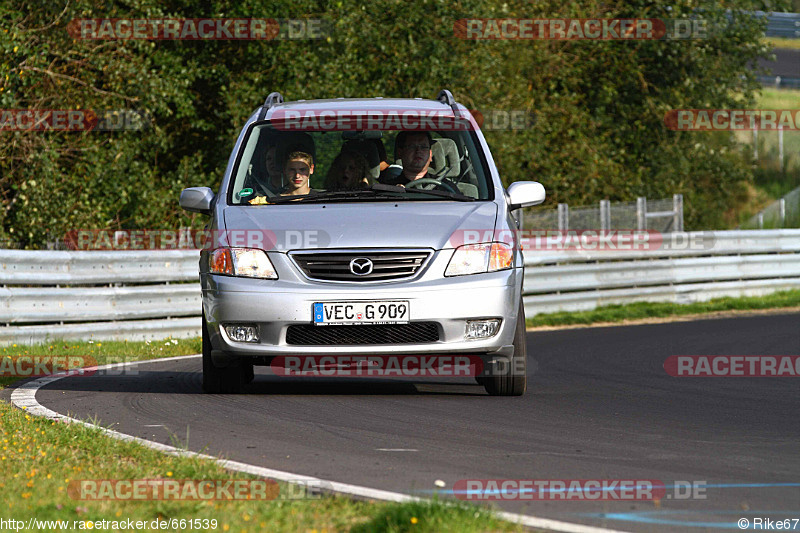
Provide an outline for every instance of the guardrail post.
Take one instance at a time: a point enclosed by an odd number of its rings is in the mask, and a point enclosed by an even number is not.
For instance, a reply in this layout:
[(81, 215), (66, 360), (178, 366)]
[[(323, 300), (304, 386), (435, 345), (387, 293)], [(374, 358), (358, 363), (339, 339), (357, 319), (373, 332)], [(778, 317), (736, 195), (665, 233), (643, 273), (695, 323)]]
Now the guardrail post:
[(192, 233), (190, 228), (181, 228), (179, 231), (179, 241), (178, 246), (180, 249), (189, 248), (193, 247)]
[(558, 203), (558, 210), (557, 214), (558, 218), (558, 227), (559, 231), (565, 231), (569, 229), (569, 209), (568, 204), (562, 203)]
[(601, 231), (610, 231), (610, 201), (606, 199), (607, 200), (600, 200), (600, 227)]
[(683, 207), (683, 198), (682, 194), (673, 194), (673, 209), (674, 213), (673, 224), (673, 231), (678, 232), (684, 232)]
[(761, 229), (763, 229), (764, 217), (763, 212), (759, 212), (757, 215), (758, 228)]
[(647, 230), (646, 212), (647, 213), (646, 201), (646, 197), (638, 197), (636, 205), (637, 230), (642, 231)]
[[(752, 131), (753, 131), (753, 142), (754, 146), (753, 151), (753, 156), (754, 160), (758, 161), (758, 130), (754, 128)], [(751, 119), (752, 122), (755, 119)]]
[(785, 223), (786, 215), (786, 199), (782, 197), (779, 201), (779, 213), (780, 227), (784, 227)]

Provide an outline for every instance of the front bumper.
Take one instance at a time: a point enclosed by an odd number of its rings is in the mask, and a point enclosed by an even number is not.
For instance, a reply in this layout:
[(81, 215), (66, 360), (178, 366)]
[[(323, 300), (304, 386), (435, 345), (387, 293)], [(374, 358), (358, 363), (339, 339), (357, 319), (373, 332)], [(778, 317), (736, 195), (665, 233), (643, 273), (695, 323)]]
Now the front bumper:
[[(277, 280), (263, 280), (202, 274), (203, 306), (212, 346), (212, 356), (215, 362), (222, 364), (232, 357), (268, 358), (281, 355), (351, 354), (358, 355), (409, 354), (450, 354), (511, 355), (522, 284), (523, 268), (497, 272), (449, 278), (427, 274), (416, 279), (373, 284), (315, 282), (296, 276), (283, 276)], [(313, 323), (312, 311), (314, 302), (347, 300), (409, 300), (410, 322), (434, 322), (439, 330), (439, 341), (426, 343), (335, 345), (306, 345), (288, 344), (286, 339), (287, 329), (293, 325), (308, 325)], [(497, 318), (502, 320), (498, 331), (491, 339), (465, 340), (466, 320)], [(231, 323), (255, 324), (259, 332), (259, 343), (235, 342), (229, 338), (222, 325)]]

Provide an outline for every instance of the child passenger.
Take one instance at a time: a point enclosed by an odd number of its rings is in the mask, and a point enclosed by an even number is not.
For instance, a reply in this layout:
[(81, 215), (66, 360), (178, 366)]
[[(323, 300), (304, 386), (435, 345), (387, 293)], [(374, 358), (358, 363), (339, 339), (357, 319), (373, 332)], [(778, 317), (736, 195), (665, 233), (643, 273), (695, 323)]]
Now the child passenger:
[(349, 190), (365, 188), (370, 186), (368, 161), (361, 154), (352, 150), (344, 149), (334, 160), (328, 173), (325, 185), (327, 190), (331, 191), (344, 190)]
[[(317, 192), (310, 188), (309, 182), (310, 178), (314, 171), (314, 165), (313, 156), (305, 152), (299, 151), (293, 151), (287, 156), (287, 160), (284, 169), (284, 181), (287, 185), (278, 193), (283, 196), (292, 195), (307, 195)], [(269, 203), (265, 196), (258, 196), (248, 201), (250, 204), (255, 205), (265, 204)]]

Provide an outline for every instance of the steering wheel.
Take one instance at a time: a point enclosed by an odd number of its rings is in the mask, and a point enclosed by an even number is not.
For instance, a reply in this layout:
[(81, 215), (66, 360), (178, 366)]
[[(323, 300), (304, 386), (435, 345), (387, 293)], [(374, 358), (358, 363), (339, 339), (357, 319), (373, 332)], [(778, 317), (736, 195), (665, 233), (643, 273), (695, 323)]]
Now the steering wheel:
[(434, 185), (431, 187), (424, 187), (425, 190), (431, 190), (439, 186), (441, 186), (453, 193), (461, 193), (454, 185), (439, 179), (431, 178), (420, 178), (409, 182), (404, 186), (407, 188), (423, 188), (422, 185)]

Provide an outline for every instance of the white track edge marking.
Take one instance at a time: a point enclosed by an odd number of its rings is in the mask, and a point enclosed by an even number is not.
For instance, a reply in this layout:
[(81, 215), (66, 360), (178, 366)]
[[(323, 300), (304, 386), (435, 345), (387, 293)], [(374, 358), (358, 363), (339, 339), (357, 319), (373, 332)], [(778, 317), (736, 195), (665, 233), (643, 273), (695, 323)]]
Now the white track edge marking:
[[(414, 501), (423, 501), (424, 499), (400, 493), (315, 478), (219, 458), (204, 454), (185, 450), (125, 434), (60, 414), (45, 407), (36, 400), (36, 392), (44, 386), (70, 376), (66, 374), (55, 374), (24, 383), (13, 390), (11, 396), (11, 402), (15, 407), (26, 410), (29, 414), (53, 420), (79, 424), (96, 429), (113, 438), (123, 441), (134, 442), (170, 455), (200, 458), (215, 462), (226, 469), (291, 483), (296, 482), (315, 482), (334, 492), (369, 499), (402, 503)], [(622, 531), (500, 511), (493, 511), (496, 517), (525, 526), (569, 533), (626, 533)], [(123, 363), (115, 363), (89, 368), (93, 371), (119, 367), (200, 357), (200, 354)]]

